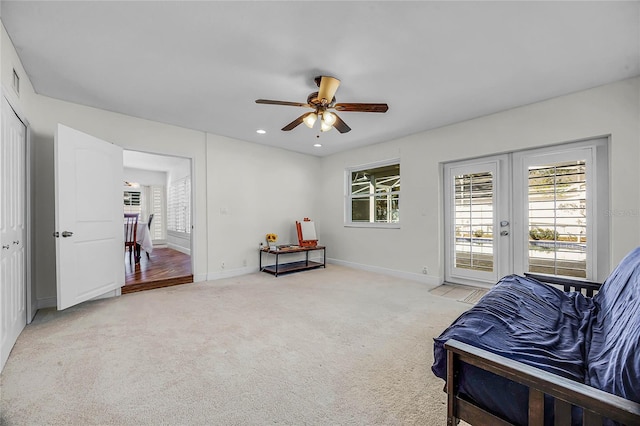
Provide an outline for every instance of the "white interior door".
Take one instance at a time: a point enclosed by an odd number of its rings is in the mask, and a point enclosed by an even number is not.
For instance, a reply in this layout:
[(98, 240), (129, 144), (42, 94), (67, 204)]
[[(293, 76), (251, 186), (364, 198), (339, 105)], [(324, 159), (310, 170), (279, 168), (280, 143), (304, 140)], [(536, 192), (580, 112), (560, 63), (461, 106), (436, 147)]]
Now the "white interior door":
[(124, 283), (124, 272), (123, 251), (124, 243), (122, 198), (123, 164), (122, 148), (60, 124), (57, 129), (55, 141), (56, 256), (57, 276), (57, 307), (61, 310), (112, 291), (117, 291)]
[(26, 324), (26, 254), (25, 250), (26, 238), (26, 157), (26, 127), (20, 120), (4, 97), (2, 97), (2, 112), (0, 148), (0, 188), (1, 192), (0, 205), (0, 312), (1, 319), (0, 334), (0, 371), (4, 365), (15, 342)]

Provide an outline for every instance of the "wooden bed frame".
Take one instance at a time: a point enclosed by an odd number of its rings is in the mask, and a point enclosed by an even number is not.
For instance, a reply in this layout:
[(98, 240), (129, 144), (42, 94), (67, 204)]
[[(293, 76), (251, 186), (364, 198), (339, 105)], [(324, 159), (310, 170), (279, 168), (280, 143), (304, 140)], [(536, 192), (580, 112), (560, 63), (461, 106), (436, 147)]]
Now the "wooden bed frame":
[[(499, 426), (511, 424), (469, 401), (458, 396), (458, 380), (461, 363), (466, 363), (496, 374), (523, 385), (529, 388), (528, 425), (533, 426), (542, 426), (544, 422), (544, 394), (548, 395), (554, 399), (555, 425), (571, 425), (571, 405), (583, 408), (583, 426), (601, 425), (604, 417), (626, 425), (640, 425), (640, 404), (583, 384), (495, 354), (455, 340), (450, 338), (444, 345), (447, 352), (447, 426), (455, 426), (460, 419), (473, 425)], [(584, 280), (562, 278), (540, 274), (525, 274), (525, 275), (550, 284), (563, 286), (564, 291), (580, 291), (591, 297), (601, 284)]]

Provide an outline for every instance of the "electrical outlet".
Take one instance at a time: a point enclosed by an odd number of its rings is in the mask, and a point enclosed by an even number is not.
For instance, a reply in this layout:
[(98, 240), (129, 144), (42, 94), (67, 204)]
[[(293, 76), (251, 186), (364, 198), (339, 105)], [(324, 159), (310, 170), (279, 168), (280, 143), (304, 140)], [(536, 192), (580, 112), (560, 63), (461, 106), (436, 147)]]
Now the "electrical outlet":
[(221, 263), (221, 269), (224, 269), (225, 267), (225, 263), (223, 260)]
[(422, 270), (422, 273), (426, 275), (427, 273), (428, 275), (428, 267), (426, 266), (424, 266)]

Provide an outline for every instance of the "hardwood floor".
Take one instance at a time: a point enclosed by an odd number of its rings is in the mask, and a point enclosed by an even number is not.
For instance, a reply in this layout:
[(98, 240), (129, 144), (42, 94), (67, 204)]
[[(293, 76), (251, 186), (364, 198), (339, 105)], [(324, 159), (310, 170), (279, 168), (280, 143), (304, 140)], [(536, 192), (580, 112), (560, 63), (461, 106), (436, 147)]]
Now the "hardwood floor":
[(129, 262), (129, 256), (127, 252), (124, 257), (125, 267), (125, 285), (122, 289), (122, 294), (181, 284), (192, 283), (193, 279), (191, 268), (191, 260), (190, 256), (169, 248), (155, 248), (149, 259), (144, 251), (143, 252), (139, 263)]

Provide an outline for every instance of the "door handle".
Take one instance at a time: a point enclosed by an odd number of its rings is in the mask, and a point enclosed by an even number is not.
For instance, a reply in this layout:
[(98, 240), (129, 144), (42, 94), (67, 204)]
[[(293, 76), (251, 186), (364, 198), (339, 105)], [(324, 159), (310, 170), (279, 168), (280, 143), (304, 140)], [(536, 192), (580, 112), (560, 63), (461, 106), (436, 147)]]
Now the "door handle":
[(501, 236), (505, 236), (509, 235), (509, 231), (504, 230), (500, 232), (500, 234)]
[(10, 245), (2, 245), (2, 249), (9, 249), (10, 247)]
[(63, 231), (62, 233), (62, 237), (66, 238), (67, 237), (71, 237), (73, 234), (73, 232), (69, 231)]
[(15, 245), (18, 245), (20, 242), (18, 239), (17, 241), (13, 241), (14, 246)]
[(55, 231), (57, 232), (53, 232), (53, 236), (56, 238), (59, 238), (60, 234), (59, 236), (59, 232)]

